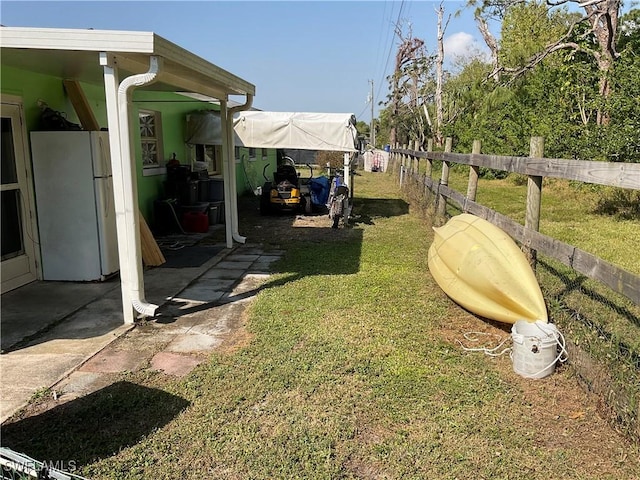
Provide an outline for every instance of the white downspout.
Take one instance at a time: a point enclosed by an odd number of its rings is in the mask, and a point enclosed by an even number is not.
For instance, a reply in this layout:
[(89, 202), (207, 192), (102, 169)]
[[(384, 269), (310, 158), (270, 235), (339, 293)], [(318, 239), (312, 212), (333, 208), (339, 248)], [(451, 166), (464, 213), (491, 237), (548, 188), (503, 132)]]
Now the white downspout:
[(231, 211), (232, 209), (231, 200), (234, 190), (232, 191), (231, 186), (230, 173), (231, 169), (229, 165), (233, 165), (234, 169), (233, 160), (233, 148), (229, 148), (228, 132), (229, 126), (227, 120), (228, 116), (227, 101), (220, 99), (221, 128), (222, 142), (223, 179), (225, 218), (225, 232), (226, 248), (233, 248), (233, 227)]
[(223, 131), (223, 135), (227, 148), (227, 162), (224, 174), (225, 184), (225, 196), (227, 200), (225, 203), (227, 242), (227, 248), (231, 248), (233, 240), (244, 245), (246, 241), (246, 237), (240, 235), (238, 229), (237, 189), (236, 182), (236, 172), (234, 144), (233, 115), (240, 111), (247, 110), (251, 107), (253, 100), (253, 95), (247, 94), (245, 103), (241, 105), (227, 109), (227, 101), (221, 102), (221, 109), (227, 110), (221, 113)]
[[(232, 217), (233, 221), (232, 226), (233, 226), (232, 235), (234, 240), (242, 244), (246, 243), (246, 237), (240, 235), (238, 229), (238, 219), (237, 198), (236, 175), (235, 160), (234, 158), (232, 173), (232, 183), (234, 195), (232, 197)], [(227, 117), (228, 124), (229, 146), (231, 152), (234, 152), (234, 142), (233, 115), (237, 112), (247, 110), (251, 108), (253, 100), (253, 95), (247, 94), (245, 103), (241, 105), (231, 108)]]
[(160, 66), (160, 59), (156, 56), (150, 56), (150, 65), (147, 73), (130, 76), (121, 82), (118, 91), (118, 107), (120, 139), (120, 156), (123, 185), (124, 205), (127, 250), (126, 255), (127, 264), (130, 271), (128, 288), (131, 304), (135, 310), (145, 316), (154, 316), (158, 306), (147, 302), (144, 298), (144, 283), (142, 266), (139, 223), (139, 214), (137, 192), (136, 165), (131, 143), (129, 106), (131, 93), (134, 88), (155, 82)]

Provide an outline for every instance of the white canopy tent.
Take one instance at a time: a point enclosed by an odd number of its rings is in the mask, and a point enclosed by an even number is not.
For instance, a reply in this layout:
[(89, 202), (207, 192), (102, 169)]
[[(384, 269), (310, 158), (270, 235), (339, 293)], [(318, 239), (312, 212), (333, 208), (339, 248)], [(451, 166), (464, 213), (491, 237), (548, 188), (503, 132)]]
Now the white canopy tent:
[[(234, 117), (234, 140), (236, 145), (255, 148), (267, 148), (313, 150), (322, 150), (352, 152), (357, 151), (357, 132), (355, 126), (355, 118), (352, 114), (342, 113), (305, 113), (245, 111)], [(185, 141), (190, 144), (222, 145), (221, 113), (211, 110), (192, 112), (188, 117)]]
[(357, 142), (356, 117), (351, 113), (310, 113), (243, 111), (234, 120), (234, 131), (240, 144), (247, 147), (262, 148), (284, 148), (310, 150), (344, 151), (344, 180), (350, 189), (350, 166), (352, 154), (358, 151)]
[[(240, 111), (234, 118), (234, 143), (239, 146), (258, 148), (340, 151), (344, 152), (344, 177), (349, 187), (351, 154), (358, 151), (356, 120), (354, 115), (349, 113), (270, 112), (266, 111)], [(221, 119), (217, 112), (208, 111), (206, 112), (196, 112), (188, 118), (186, 142), (192, 144), (220, 145), (222, 141)]]
[(357, 151), (357, 132), (355, 126), (355, 116), (347, 113), (302, 113), (280, 112), (246, 111), (240, 113), (234, 120), (234, 129), (241, 145), (249, 147), (262, 148), (281, 148), (353, 152)]

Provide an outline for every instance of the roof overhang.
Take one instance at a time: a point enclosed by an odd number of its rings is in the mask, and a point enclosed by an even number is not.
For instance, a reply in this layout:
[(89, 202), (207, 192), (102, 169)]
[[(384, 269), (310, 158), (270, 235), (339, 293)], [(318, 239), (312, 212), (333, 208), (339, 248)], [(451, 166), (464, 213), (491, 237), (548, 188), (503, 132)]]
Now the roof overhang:
[(63, 29), (15, 27), (0, 27), (0, 41), (2, 64), (39, 73), (101, 85), (104, 81), (103, 70), (100, 64), (100, 54), (104, 52), (111, 56), (121, 77), (148, 72), (149, 66), (149, 56), (156, 56), (162, 58), (162, 66), (157, 81), (144, 89), (167, 91), (188, 91), (226, 100), (229, 95), (255, 95), (255, 86), (177, 45), (151, 32)]

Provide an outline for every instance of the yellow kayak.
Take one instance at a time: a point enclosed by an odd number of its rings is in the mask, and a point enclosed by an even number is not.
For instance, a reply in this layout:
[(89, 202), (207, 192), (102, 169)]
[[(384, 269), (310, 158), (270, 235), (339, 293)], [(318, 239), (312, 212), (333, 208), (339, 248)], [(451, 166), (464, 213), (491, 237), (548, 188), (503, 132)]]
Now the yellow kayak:
[(435, 236), (428, 253), (428, 263), (432, 276), (447, 295), (457, 303), (469, 311), (485, 318), (512, 324), (519, 320), (548, 322), (545, 303), (535, 275), (522, 251), (504, 231), (485, 220), (470, 214), (461, 214), (452, 218), (442, 227), (434, 228)]

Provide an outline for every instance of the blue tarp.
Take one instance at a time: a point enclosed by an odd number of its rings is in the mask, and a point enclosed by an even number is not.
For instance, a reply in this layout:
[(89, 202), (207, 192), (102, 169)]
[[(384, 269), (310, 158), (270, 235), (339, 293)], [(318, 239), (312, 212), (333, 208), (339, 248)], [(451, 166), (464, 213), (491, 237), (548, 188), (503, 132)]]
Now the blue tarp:
[(324, 176), (313, 178), (309, 181), (310, 192), (312, 204), (317, 205), (325, 205), (328, 201), (330, 186), (330, 179)]

